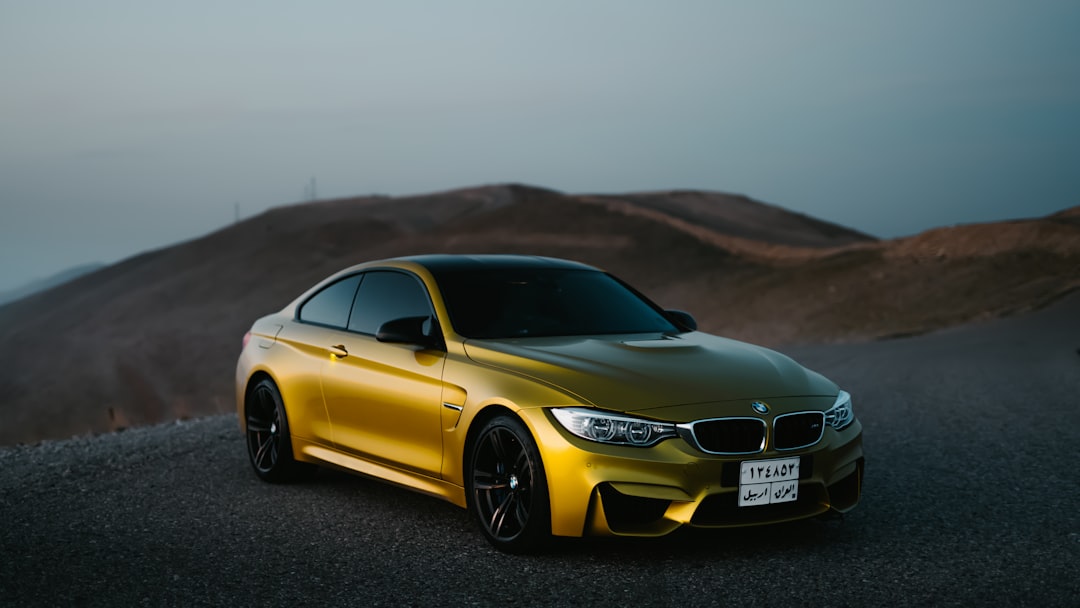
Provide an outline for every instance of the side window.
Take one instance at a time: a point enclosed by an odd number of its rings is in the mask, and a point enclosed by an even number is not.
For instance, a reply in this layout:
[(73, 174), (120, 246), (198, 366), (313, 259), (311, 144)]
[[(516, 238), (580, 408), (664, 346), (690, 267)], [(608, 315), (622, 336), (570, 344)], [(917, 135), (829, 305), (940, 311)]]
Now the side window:
[(356, 274), (338, 281), (326, 287), (302, 304), (298, 313), (299, 321), (342, 328), (348, 326), (350, 310), (362, 275)]
[(382, 324), (388, 321), (405, 317), (432, 315), (430, 300), (425, 287), (418, 279), (405, 273), (389, 271), (374, 271), (366, 274), (356, 297), (348, 327), (350, 331), (374, 335)]

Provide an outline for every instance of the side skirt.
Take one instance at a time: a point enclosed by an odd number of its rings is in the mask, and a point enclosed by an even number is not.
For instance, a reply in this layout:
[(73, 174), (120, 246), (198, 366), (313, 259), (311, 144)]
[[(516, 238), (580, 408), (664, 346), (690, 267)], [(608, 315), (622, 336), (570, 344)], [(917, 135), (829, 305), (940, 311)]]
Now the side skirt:
[(444, 481), (361, 459), (318, 444), (298, 441), (294, 437), (294, 448), (299, 460), (335, 467), (351, 473), (359, 474), (390, 483), (445, 500), (465, 509), (466, 505), (464, 488)]

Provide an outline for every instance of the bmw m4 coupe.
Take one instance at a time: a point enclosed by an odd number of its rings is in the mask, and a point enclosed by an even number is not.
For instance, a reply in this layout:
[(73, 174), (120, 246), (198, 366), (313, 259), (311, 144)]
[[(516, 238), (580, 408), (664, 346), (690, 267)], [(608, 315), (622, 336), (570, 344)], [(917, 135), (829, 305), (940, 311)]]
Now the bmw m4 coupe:
[(442, 498), (469, 510), (485, 537), (499, 550), (529, 551), (553, 536), (661, 536), (682, 526), (725, 527), (774, 523), (851, 510), (860, 499), (864, 463), (860, 423), (854, 415), (850, 395), (825, 378), (772, 350), (700, 332), (689, 313), (664, 310), (612, 275), (579, 263), (542, 257), (427, 255), (371, 262), (344, 269), (314, 286), (279, 312), (257, 320), (245, 337), (236, 372), (238, 414), (254, 473), (267, 482), (287, 481), (320, 464), (359, 473)]

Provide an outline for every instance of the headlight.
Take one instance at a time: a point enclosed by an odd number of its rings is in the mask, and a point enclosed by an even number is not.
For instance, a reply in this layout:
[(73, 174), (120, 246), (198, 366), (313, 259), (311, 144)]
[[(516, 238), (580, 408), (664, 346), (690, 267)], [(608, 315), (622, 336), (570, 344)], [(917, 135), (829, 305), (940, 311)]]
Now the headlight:
[(845, 391), (841, 390), (838, 395), (834, 404), (830, 409), (825, 412), (825, 423), (834, 428), (839, 430), (849, 425), (854, 419), (853, 409), (850, 394)]
[(581, 438), (602, 443), (639, 446), (650, 446), (664, 439), (676, 436), (675, 425), (646, 420), (584, 408), (552, 408), (552, 412), (559, 423), (571, 433)]

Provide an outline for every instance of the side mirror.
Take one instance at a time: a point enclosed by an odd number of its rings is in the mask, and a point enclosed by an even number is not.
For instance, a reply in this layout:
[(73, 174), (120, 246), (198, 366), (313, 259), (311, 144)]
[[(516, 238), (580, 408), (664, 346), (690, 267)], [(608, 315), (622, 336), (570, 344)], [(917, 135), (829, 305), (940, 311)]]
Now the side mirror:
[(696, 331), (698, 327), (697, 323), (693, 316), (686, 312), (678, 310), (666, 310), (665, 313), (668, 319), (678, 327), (686, 331)]
[[(378, 328), (375, 338), (380, 342), (407, 344), (420, 346), (426, 349), (439, 349), (443, 348), (441, 337), (434, 330), (437, 326), (432, 316), (419, 316), (395, 319), (384, 323)], [(425, 325), (429, 325), (429, 329), (425, 332)]]

